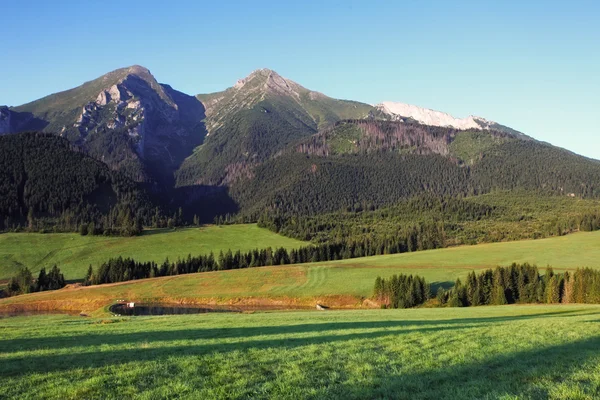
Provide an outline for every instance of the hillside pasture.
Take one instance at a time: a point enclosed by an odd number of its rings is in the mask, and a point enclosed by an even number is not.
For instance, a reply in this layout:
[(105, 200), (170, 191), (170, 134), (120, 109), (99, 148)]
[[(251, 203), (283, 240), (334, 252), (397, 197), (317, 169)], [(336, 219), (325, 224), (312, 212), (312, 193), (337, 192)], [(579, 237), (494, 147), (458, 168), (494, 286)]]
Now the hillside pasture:
[(168, 257), (171, 261), (191, 255), (209, 254), (212, 250), (216, 257), (220, 251), (233, 250), (249, 251), (256, 248), (281, 247), (288, 249), (300, 247), (308, 243), (279, 235), (251, 224), (244, 225), (208, 226), (198, 228), (146, 230), (141, 236), (129, 237), (84, 236), (68, 233), (47, 234), (27, 233), (8, 233), (0, 234), (0, 279), (10, 278), (22, 266), (28, 267), (35, 273), (43, 267), (50, 267), (56, 263), (68, 279), (82, 279), (91, 263), (95, 267), (113, 257), (131, 257), (140, 261), (154, 261), (161, 264)]

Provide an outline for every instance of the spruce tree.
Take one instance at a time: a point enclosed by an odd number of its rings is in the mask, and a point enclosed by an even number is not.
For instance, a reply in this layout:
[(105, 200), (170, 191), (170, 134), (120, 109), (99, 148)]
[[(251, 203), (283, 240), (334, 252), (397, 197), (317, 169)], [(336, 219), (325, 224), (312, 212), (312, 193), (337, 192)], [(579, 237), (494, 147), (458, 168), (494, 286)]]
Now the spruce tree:
[(39, 273), (38, 278), (35, 285), (35, 291), (40, 292), (38, 291), (43, 291), (48, 290), (48, 280), (45, 268), (42, 268)]
[(93, 268), (91, 264), (89, 266), (83, 282), (84, 287), (85, 286), (88, 286), (92, 284), (93, 278)]

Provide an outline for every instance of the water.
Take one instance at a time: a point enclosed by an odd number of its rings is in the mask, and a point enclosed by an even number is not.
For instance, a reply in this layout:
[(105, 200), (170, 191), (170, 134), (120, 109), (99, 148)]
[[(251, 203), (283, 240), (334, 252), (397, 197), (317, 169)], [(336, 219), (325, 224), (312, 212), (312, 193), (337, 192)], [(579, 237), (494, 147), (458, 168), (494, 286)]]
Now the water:
[(198, 314), (207, 313), (240, 313), (248, 311), (266, 311), (279, 310), (302, 309), (313, 309), (306, 307), (272, 306), (230, 306), (194, 305), (153, 304), (135, 304), (134, 307), (129, 307), (125, 304), (115, 304), (108, 309), (114, 314), (126, 316), (139, 316), (170, 315)]
[(186, 306), (162, 304), (144, 304), (136, 305), (133, 307), (128, 307), (124, 304), (116, 304), (110, 307), (110, 311), (114, 314), (126, 316), (141, 316), (164, 315), (172, 315), (195, 314), (218, 312), (242, 312), (242, 310), (224, 307), (192, 306)]

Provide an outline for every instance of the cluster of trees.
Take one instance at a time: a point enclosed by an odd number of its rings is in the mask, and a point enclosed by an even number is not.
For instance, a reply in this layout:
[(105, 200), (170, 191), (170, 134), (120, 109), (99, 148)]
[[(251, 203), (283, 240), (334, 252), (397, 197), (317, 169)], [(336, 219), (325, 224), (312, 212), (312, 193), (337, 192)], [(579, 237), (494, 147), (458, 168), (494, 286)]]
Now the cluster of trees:
[(33, 275), (30, 270), (26, 267), (21, 268), (17, 274), (8, 281), (7, 294), (11, 296), (22, 294), (51, 290), (56, 290), (64, 287), (66, 283), (63, 275), (55, 264), (47, 273), (46, 268), (42, 268), (39, 273), (37, 279), (34, 279)]
[[(308, 216), (288, 214), (274, 210), (258, 215), (258, 225), (286, 236), (318, 243), (369, 240), (373, 242), (397, 242), (399, 238), (418, 236), (417, 245), (408, 251), (457, 245), (509, 240), (532, 239), (561, 235), (580, 230), (587, 231), (600, 229), (600, 213), (598, 209), (600, 202), (592, 199), (576, 200), (566, 196), (547, 196), (540, 193), (499, 191), (492, 194), (467, 198), (452, 196), (436, 196), (432, 194), (422, 194), (399, 202), (392, 206), (375, 209), (366, 208), (358, 212), (345, 210), (339, 212)], [(246, 219), (237, 217), (217, 221), (222, 223), (246, 221)]]
[(112, 234), (131, 235), (139, 233), (142, 225), (162, 224), (166, 219), (142, 187), (118, 172), (112, 171), (104, 164), (86, 155), (78, 148), (70, 144), (67, 140), (51, 134), (41, 133), (22, 133), (22, 134), (0, 136), (0, 231), (16, 230), (39, 231), (67, 231), (88, 234)]
[(387, 279), (379, 277), (376, 278), (374, 288), (374, 298), (383, 306), (387, 308), (410, 308), (424, 303), (430, 298), (430, 286), (423, 277), (418, 276), (399, 274)]
[(341, 210), (352, 211), (371, 210), (395, 204), (405, 199), (424, 193), (429, 193), (438, 196), (453, 196), (479, 193), (470, 188), (468, 176), (469, 170), (460, 166), (449, 158), (437, 154), (425, 155), (388, 153), (378, 154), (345, 154), (329, 157), (309, 156), (297, 153), (281, 155), (256, 167), (253, 171), (254, 178), (242, 181), (230, 188), (231, 197), (239, 204), (243, 214), (258, 216), (262, 211), (275, 212), (288, 216), (305, 216), (336, 212)]
[[(437, 196), (429, 194), (423, 194), (399, 202), (394, 206), (377, 209), (368, 205), (356, 211), (345, 210), (335, 213), (307, 216), (288, 215), (284, 213), (272, 212), (264, 212), (258, 218), (258, 225), (289, 237), (320, 242), (347, 240), (352, 237), (358, 239), (366, 237), (376, 238), (382, 240), (387, 237), (398, 237), (414, 235), (422, 235), (424, 231), (433, 231), (433, 236), (438, 236), (441, 232), (451, 231), (454, 226), (460, 222), (481, 220), (490, 218), (496, 212), (496, 207), (488, 205), (465, 200), (459, 197)], [(426, 245), (417, 247), (426, 248), (434, 248), (439, 246)]]
[(436, 296), (440, 303), (455, 307), (460, 307), (484, 305), (499, 305), (521, 303), (591, 303), (596, 304), (600, 302), (600, 271), (587, 268), (561, 274), (555, 274), (551, 268), (547, 268), (545, 274), (541, 275), (535, 265), (513, 263), (510, 267), (498, 267), (494, 270), (490, 269), (477, 274), (471, 272), (463, 284), (459, 278), (451, 289), (447, 290), (440, 288)]

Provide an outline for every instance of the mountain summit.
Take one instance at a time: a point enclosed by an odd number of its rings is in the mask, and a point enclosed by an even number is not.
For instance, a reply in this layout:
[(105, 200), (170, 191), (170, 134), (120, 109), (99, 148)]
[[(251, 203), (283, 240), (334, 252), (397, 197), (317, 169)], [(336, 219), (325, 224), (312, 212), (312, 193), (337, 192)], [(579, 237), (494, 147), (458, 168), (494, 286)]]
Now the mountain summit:
[(266, 68), (253, 71), (246, 77), (237, 81), (233, 86), (221, 92), (196, 95), (206, 108), (207, 126), (210, 134), (223, 124), (223, 120), (244, 109), (250, 109), (263, 101), (269, 101), (288, 102), (287, 106), (296, 109), (297, 116), (307, 124), (314, 128), (343, 119), (352, 118), (366, 118), (372, 106), (359, 102), (333, 99), (319, 92), (310, 90), (295, 82), (282, 76), (275, 71)]
[(204, 138), (206, 132), (203, 125), (204, 108), (198, 100), (159, 83), (147, 68), (136, 65), (113, 71), (73, 89), (50, 95), (30, 103), (10, 109), (10, 115), (3, 110), (4, 134), (12, 131), (41, 130), (56, 133), (83, 147), (92, 155), (115, 169), (122, 169), (130, 173), (133, 178), (140, 180), (161, 176), (168, 177)]
[(250, 176), (252, 167), (264, 161), (292, 143), (317, 133), (319, 129), (345, 119), (359, 119), (368, 117), (372, 109), (370, 105), (353, 101), (335, 99), (318, 92), (310, 90), (270, 69), (260, 69), (254, 71), (245, 78), (239, 80), (231, 87), (221, 92), (197, 95), (197, 99), (204, 105), (206, 112), (206, 125), (209, 136), (203, 146), (185, 161), (177, 177), (178, 185), (207, 184), (227, 184), (243, 176)]

